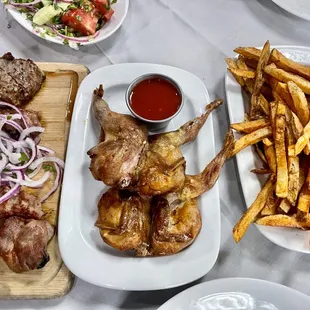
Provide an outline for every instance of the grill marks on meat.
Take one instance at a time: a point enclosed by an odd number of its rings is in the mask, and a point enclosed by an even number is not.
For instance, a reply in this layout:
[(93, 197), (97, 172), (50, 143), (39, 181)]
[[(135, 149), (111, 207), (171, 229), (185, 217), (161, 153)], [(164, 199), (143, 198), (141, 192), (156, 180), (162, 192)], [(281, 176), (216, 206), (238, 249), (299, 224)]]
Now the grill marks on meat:
[[(41, 203), (38, 198), (24, 191), (20, 191), (19, 195), (14, 196), (0, 205), (0, 218), (6, 218), (12, 216), (18, 216), (27, 219), (41, 219), (44, 214), (42, 208)], [(0, 187), (0, 196), (4, 195), (5, 193), (9, 191), (9, 187)]]
[(17, 273), (43, 268), (49, 260), (49, 256), (47, 252), (47, 245), (54, 233), (53, 227), (45, 220), (28, 220), (18, 217), (11, 217), (5, 221), (3, 226), (0, 230), (0, 255), (11, 270)]
[(7, 53), (0, 58), (0, 100), (6, 101), (15, 105), (19, 105), (27, 103), (31, 100), (40, 89), (45, 79), (45, 75), (34, 62), (30, 60), (18, 59), (14, 58), (11, 53)]

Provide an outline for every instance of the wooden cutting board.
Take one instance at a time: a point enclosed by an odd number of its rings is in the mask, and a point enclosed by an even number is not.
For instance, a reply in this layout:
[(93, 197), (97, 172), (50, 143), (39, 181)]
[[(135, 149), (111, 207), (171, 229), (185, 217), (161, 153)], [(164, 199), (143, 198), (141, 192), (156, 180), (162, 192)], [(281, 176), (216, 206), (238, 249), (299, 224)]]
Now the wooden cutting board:
[[(59, 63), (36, 63), (46, 74), (46, 80), (43, 86), (31, 103), (26, 108), (42, 112), (42, 124), (46, 131), (42, 134), (40, 144), (51, 148), (56, 151), (57, 156), (64, 159), (65, 155), (70, 125), (72, 111), (79, 84), (86, 77), (89, 72), (87, 68), (83, 65)], [(0, 257), (0, 299), (43, 299), (60, 297), (65, 295), (69, 292), (73, 285), (74, 277), (64, 264), (60, 256), (57, 239), (57, 230), (60, 189), (43, 204), (43, 208), (46, 213), (45, 217), (56, 229), (56, 233), (49, 244), (48, 249), (50, 260), (46, 266), (42, 269), (19, 274), (12, 273)], [(47, 185), (51, 187), (51, 182)]]

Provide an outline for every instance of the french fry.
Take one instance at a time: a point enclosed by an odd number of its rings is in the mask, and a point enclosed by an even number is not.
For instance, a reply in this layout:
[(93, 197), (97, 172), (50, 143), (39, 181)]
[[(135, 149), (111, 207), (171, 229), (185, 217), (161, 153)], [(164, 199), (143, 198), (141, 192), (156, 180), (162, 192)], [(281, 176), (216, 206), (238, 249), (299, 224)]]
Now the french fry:
[(256, 78), (255, 77), (255, 73), (256, 72), (243, 70), (236, 68), (237, 69), (233, 68), (228, 68), (228, 70), (232, 72), (233, 75), (241, 78), (252, 79)]
[(310, 121), (305, 127), (303, 131), (303, 132), (302, 136), (299, 137), (296, 143), (295, 148), (295, 156), (299, 155), (303, 150), (309, 142), (310, 136)]
[(261, 216), (272, 215), (276, 213), (276, 209), (277, 209), (282, 200), (281, 198), (276, 197), (275, 193), (273, 191), (269, 196), (266, 201), (266, 203), (262, 211), (261, 212)]
[(237, 224), (234, 226), (233, 231), (233, 235), (236, 243), (238, 243), (242, 238), (246, 232), (251, 223), (255, 221), (260, 212), (261, 212), (265, 205), (266, 200), (273, 191), (274, 189), (274, 181), (272, 177), (270, 177), (268, 181), (265, 184), (262, 189), (253, 203), (250, 207), (244, 214)]
[(253, 92), (251, 97), (250, 114), (251, 119), (255, 119), (260, 109), (259, 110), (260, 104), (260, 92), (262, 87), (264, 83), (264, 69), (268, 63), (270, 55), (270, 45), (269, 41), (267, 41), (264, 46), (261, 52), (256, 70), (254, 86), (253, 87)]
[(287, 214), (291, 208), (291, 206), (290, 202), (286, 199), (282, 199), (281, 203), (280, 203), (279, 207), (283, 212)]
[(231, 156), (235, 155), (236, 154), (245, 148), (250, 145), (256, 144), (257, 143), (263, 139), (272, 135), (272, 130), (271, 126), (267, 126), (267, 127), (262, 128), (248, 134), (242, 137), (238, 140), (235, 143), (234, 149)]
[[(238, 69), (238, 67), (234, 59), (230, 58), (225, 58), (225, 60), (229, 69)], [(233, 75), (238, 83), (243, 87), (245, 86), (245, 82), (243, 78), (233, 73)]]
[(281, 53), (276, 49), (273, 49), (271, 53), (271, 61), (275, 63), (277, 67), (289, 72), (294, 73), (303, 77), (309, 80), (310, 78), (310, 69), (309, 67), (295, 62), (287, 58)]
[(288, 175), (287, 162), (285, 144), (285, 128), (286, 124), (285, 117), (285, 111), (286, 107), (283, 103), (279, 103), (278, 106), (276, 116), (276, 128), (275, 145), (275, 149), (277, 164), (277, 172), (276, 191), (276, 195), (281, 198), (286, 198), (288, 195)]
[(296, 113), (302, 124), (304, 127), (309, 121), (309, 109), (307, 100), (304, 93), (303, 92), (294, 82), (290, 81), (287, 83), (289, 91), (292, 97)]
[(264, 145), (269, 146), (273, 145), (273, 142), (268, 138), (264, 138), (262, 141)]
[(259, 59), (261, 55), (261, 50), (258, 49), (253, 47), (238, 47), (234, 49), (234, 52), (239, 53), (237, 54), (241, 55), (246, 58), (253, 59), (257, 61), (259, 61)]
[(297, 207), (297, 220), (300, 221), (304, 221), (306, 217), (307, 217), (309, 213), (310, 201), (310, 168), (308, 171), (307, 177), (299, 195)]
[[(252, 69), (256, 70), (258, 62), (258, 60), (247, 58), (244, 59), (244, 60), (247, 66)], [(242, 56), (241, 54), (240, 56)]]
[(265, 156), (267, 160), (268, 165), (272, 172), (275, 174), (277, 169), (276, 158), (275, 152), (274, 145), (269, 145), (271, 146), (264, 145), (264, 150)]
[(268, 102), (265, 97), (261, 94), (259, 96), (259, 104), (262, 111), (268, 116), (270, 113), (270, 106)]
[(295, 113), (292, 113), (292, 118), (291, 127), (292, 129), (296, 140), (300, 139), (299, 138), (303, 133), (304, 128), (303, 127), (299, 119)]
[(267, 65), (264, 69), (265, 73), (266, 73), (274, 77), (278, 80), (286, 83), (290, 81), (292, 81), (301, 88), (303, 92), (309, 95), (310, 93), (310, 82), (303, 78), (294, 74), (290, 73), (278, 68), (273, 64), (269, 64), (271, 65)]
[(259, 225), (270, 226), (284, 227), (297, 228), (301, 229), (306, 226), (304, 225), (306, 224), (299, 223), (295, 217), (293, 216), (284, 215), (280, 214), (278, 214), (274, 215), (266, 216), (256, 220), (255, 223)]
[(265, 163), (267, 163), (267, 159), (266, 159), (265, 155), (262, 150), (259, 146), (259, 143), (258, 143), (254, 145), (255, 149), (256, 152), (261, 160)]
[(273, 136), (274, 140), (276, 136), (276, 126), (275, 122), (276, 116), (277, 106), (278, 108), (278, 102), (271, 102), (270, 105), (270, 120), (271, 126), (273, 130)]
[[(244, 60), (245, 59), (241, 56), (239, 56), (236, 62), (237, 67), (242, 70), (249, 71), (250, 71)], [(247, 91), (251, 94), (253, 91), (254, 81), (251, 79), (244, 79), (245, 86)]]
[(240, 123), (231, 124), (230, 127), (238, 132), (243, 133), (250, 133), (259, 129), (267, 126), (271, 124), (270, 123), (268, 119), (258, 119), (260, 120), (248, 121)]

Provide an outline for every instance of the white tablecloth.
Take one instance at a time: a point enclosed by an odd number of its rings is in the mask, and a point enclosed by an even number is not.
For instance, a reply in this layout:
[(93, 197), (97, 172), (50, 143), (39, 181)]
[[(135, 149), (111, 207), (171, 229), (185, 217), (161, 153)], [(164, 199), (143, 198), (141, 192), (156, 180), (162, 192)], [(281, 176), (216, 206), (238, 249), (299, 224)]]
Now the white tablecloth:
[[(128, 16), (120, 30), (111, 38), (96, 46), (82, 48), (77, 52), (66, 47), (50, 44), (30, 34), (13, 21), (9, 30), (2, 11), (0, 15), (0, 54), (10, 50), (15, 56), (28, 57), (38, 61), (49, 61), (83, 63), (91, 70), (110, 64), (126, 62), (149, 62), (173, 65), (191, 71), (203, 80), (209, 91), (211, 98), (224, 97), (225, 56), (233, 55), (232, 50), (238, 45), (246, 45), (261, 46), (268, 39), (275, 45), (310, 45), (310, 22), (304, 21), (287, 13), (268, 0), (131, 0)], [(277, 282), (294, 288), (310, 295), (309, 281), (310, 277), (309, 256), (285, 250), (273, 244), (260, 234), (255, 227), (251, 227), (239, 246), (235, 244), (232, 237), (232, 229), (245, 207), (237, 177), (234, 161), (230, 161), (226, 166), (219, 180), (222, 218), (222, 228), (221, 247), (218, 259), (214, 267), (200, 282), (225, 277), (253, 277)], [(117, 291), (96, 287), (77, 279), (74, 288), (66, 297), (57, 300), (41, 301), (0, 301), (0, 309), (91, 309), (95, 310), (138, 309), (155, 309), (168, 299), (191, 285), (165, 291), (145, 292), (133, 292)], [(228, 116), (224, 106), (213, 115), (217, 151), (221, 148), (222, 141), (228, 125)]]

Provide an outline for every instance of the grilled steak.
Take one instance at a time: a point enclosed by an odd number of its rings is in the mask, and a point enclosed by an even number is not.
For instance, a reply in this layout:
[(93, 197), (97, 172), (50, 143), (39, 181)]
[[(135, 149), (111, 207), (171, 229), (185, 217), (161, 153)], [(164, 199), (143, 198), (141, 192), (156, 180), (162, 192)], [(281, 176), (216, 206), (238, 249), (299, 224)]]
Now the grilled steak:
[(33, 61), (29, 60), (19, 59), (14, 58), (11, 53), (7, 53), (0, 58), (0, 100), (1, 100), (17, 105), (28, 103), (40, 89), (45, 79), (45, 75), (44, 74)]

